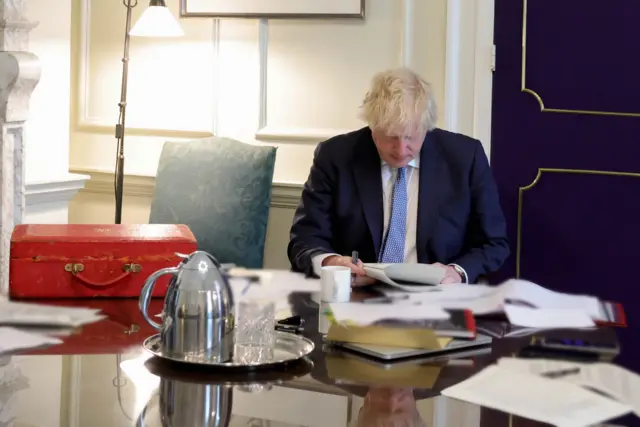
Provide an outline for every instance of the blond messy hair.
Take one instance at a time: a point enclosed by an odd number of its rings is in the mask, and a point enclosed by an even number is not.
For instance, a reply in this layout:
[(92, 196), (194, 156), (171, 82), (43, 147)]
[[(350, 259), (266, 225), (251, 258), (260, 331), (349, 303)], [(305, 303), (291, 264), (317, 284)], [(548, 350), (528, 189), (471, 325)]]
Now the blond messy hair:
[(372, 80), (370, 89), (365, 96), (361, 108), (361, 117), (371, 128), (386, 131), (392, 131), (396, 129), (405, 129), (418, 126), (418, 131), (426, 132), (435, 128), (437, 120), (437, 107), (434, 100), (431, 85), (414, 72), (407, 68), (398, 68), (381, 72), (375, 75)]

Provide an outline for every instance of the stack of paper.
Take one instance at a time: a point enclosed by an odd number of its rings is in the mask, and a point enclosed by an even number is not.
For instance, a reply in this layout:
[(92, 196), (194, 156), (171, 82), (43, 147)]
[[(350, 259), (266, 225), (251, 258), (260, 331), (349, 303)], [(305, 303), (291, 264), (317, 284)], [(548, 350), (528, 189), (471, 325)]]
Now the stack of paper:
[(54, 336), (69, 335), (74, 328), (101, 320), (106, 317), (100, 314), (100, 310), (80, 307), (67, 307), (0, 300), (0, 354), (11, 353), (23, 350), (62, 343), (60, 339)]
[(522, 280), (512, 279), (498, 286), (456, 284), (452, 285), (442, 285), (435, 287), (433, 292), (415, 293), (411, 294), (405, 305), (418, 304), (437, 305), (446, 309), (470, 309), (475, 315), (481, 315), (505, 313), (513, 325), (531, 328), (537, 328), (594, 327), (594, 321), (606, 319), (602, 303), (595, 297), (583, 295), (574, 295), (557, 292), (546, 289), (534, 283)]
[(499, 365), (492, 365), (469, 379), (442, 391), (442, 395), (556, 426), (569, 427), (581, 427), (600, 423), (627, 414), (632, 410), (629, 405), (609, 398), (572, 383), (548, 378)]
[(506, 305), (504, 309), (508, 319), (512, 325), (528, 328), (548, 329), (551, 328), (586, 328), (595, 327), (595, 322), (586, 311), (578, 309), (533, 308), (514, 305)]

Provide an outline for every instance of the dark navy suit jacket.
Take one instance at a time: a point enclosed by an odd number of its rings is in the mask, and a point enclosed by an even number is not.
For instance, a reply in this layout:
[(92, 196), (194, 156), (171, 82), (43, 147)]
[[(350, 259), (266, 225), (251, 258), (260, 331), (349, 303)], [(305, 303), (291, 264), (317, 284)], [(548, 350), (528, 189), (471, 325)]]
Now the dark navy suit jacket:
[[(435, 128), (428, 132), (420, 153), (418, 217), (416, 244), (418, 263), (456, 263), (466, 270), (470, 284), (479, 277), (497, 270), (504, 262), (509, 254), (505, 220), (500, 204), (496, 186), (483, 148), (479, 140)], [(324, 253), (336, 253), (350, 256), (355, 249), (363, 262), (376, 262), (383, 238), (383, 197), (380, 158), (372, 138), (370, 128), (366, 128), (334, 137), (319, 144), (316, 148), (312, 167), (291, 227), (288, 256), (294, 270), (313, 275), (312, 257)]]

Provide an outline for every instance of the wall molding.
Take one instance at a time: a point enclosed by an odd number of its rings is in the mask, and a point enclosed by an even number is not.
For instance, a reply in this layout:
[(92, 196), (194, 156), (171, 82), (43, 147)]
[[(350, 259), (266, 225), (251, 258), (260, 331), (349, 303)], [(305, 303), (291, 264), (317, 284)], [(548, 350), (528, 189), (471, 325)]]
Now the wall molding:
[[(308, 128), (302, 128), (283, 126), (272, 126), (268, 124), (268, 65), (269, 31), (267, 19), (260, 19), (258, 31), (259, 105), (258, 128), (254, 136), (257, 141), (272, 142), (317, 143), (337, 135), (351, 132), (356, 129)], [(413, 17), (415, 10), (414, 0), (402, 0), (402, 21), (400, 39), (399, 65), (411, 67), (413, 63)]]
[(70, 174), (65, 177), (47, 181), (28, 183), (25, 186), (25, 205), (27, 210), (32, 207), (50, 203), (61, 204), (65, 203), (68, 204), (78, 191), (84, 188), (86, 181), (90, 179), (90, 176), (83, 174)]
[(481, 140), (488, 157), (490, 153), (491, 131), (491, 104), (493, 69), (493, 38), (494, 0), (478, 0), (474, 3), (463, 0), (447, 0), (447, 7), (445, 86), (444, 129), (465, 134)]
[(401, 5), (402, 9), (402, 25), (400, 57), (400, 65), (403, 67), (407, 67), (411, 68), (413, 65), (413, 33), (414, 29), (413, 22), (413, 16), (415, 13), (415, 9), (414, 0), (403, 0)]
[[(76, 35), (79, 47), (74, 55), (74, 68), (77, 82), (74, 89), (76, 102), (72, 104), (72, 113), (77, 131), (104, 134), (115, 134), (115, 128), (116, 122), (111, 123), (108, 119), (104, 118), (91, 116), (89, 112), (90, 86), (90, 75), (91, 15), (91, 0), (81, 0), (79, 13), (80, 23)], [(213, 136), (217, 128), (218, 82), (217, 70), (214, 70), (214, 116), (212, 120), (211, 130), (195, 130), (164, 128), (151, 128), (131, 126), (126, 127), (126, 136), (141, 136), (171, 138), (201, 138)], [(220, 20), (215, 18), (212, 22), (212, 38), (213, 52), (215, 59), (215, 63), (219, 63), (220, 29)], [(117, 2), (113, 7), (121, 7), (125, 10), (121, 3)], [(141, 1), (139, 7), (146, 7)]]
[[(73, 168), (73, 173), (80, 173), (89, 177), (84, 188), (80, 190), (81, 193), (106, 195), (113, 196), (114, 192), (114, 173), (110, 171), (95, 169)], [(271, 207), (290, 209), (295, 209), (299, 202), (303, 186), (303, 184), (293, 183), (280, 183), (274, 182), (272, 188)], [(145, 197), (152, 198), (155, 187), (155, 177), (151, 176), (137, 175), (126, 174), (124, 178), (124, 196), (130, 196)]]
[(261, 141), (270, 142), (290, 142), (313, 143), (317, 143), (338, 135), (348, 133), (356, 129), (340, 129), (320, 128), (316, 129), (310, 128), (279, 127), (265, 126), (256, 131), (255, 138)]

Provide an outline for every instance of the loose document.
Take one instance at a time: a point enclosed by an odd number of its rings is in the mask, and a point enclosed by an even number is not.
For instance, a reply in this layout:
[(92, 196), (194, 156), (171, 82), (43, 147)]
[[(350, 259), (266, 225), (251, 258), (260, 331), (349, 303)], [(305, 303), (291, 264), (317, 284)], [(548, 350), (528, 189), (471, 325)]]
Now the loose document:
[(497, 364), (488, 367), (472, 377), (441, 392), (444, 396), (483, 406), (519, 416), (561, 427), (582, 427), (604, 422), (631, 412), (631, 406), (569, 382), (548, 378)]
[(547, 359), (533, 359), (501, 358), (497, 365), (512, 370), (529, 373), (540, 376), (555, 372), (564, 372), (568, 374), (560, 376), (557, 380), (595, 390), (631, 407), (634, 413), (640, 417), (640, 375), (619, 366), (608, 363), (583, 363), (562, 361)]

